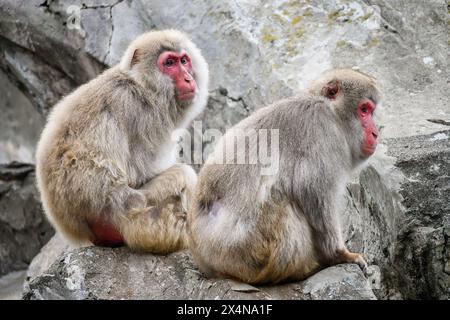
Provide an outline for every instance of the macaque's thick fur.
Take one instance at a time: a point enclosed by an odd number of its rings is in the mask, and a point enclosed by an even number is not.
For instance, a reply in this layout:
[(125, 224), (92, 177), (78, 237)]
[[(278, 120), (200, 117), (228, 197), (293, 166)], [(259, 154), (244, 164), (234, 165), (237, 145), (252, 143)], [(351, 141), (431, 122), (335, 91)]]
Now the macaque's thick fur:
[[(361, 153), (361, 146), (364, 138), (362, 128), (356, 116), (358, 102), (365, 97), (377, 103), (380, 97), (373, 78), (352, 70), (340, 69), (326, 73), (301, 94), (260, 109), (236, 125), (233, 129), (279, 129), (279, 171), (274, 175), (267, 176), (261, 175), (261, 164), (219, 164), (224, 153), (224, 146), (231, 142), (234, 137), (228, 133), (221, 139), (201, 170), (194, 198), (194, 204), (188, 214), (188, 224), (189, 246), (200, 269), (208, 275), (235, 278), (252, 284), (271, 283), (303, 279), (327, 266), (345, 262), (356, 262), (365, 270), (367, 264), (360, 254), (350, 252), (346, 249), (342, 235), (338, 214), (338, 203), (341, 198), (348, 178), (353, 170), (366, 159)], [(338, 83), (340, 90), (335, 99), (328, 99), (322, 93), (329, 83)], [(258, 148), (257, 144), (246, 143), (245, 148)], [(236, 150), (248, 154), (250, 150)]]
[[(185, 215), (196, 180), (196, 174), (190, 166), (175, 164), (175, 142), (171, 140), (171, 134), (176, 129), (186, 127), (205, 107), (208, 94), (208, 67), (198, 48), (181, 32), (174, 30), (153, 31), (142, 35), (132, 42), (118, 65), (114, 66), (86, 84), (81, 86), (54, 106), (37, 147), (36, 160), (37, 181), (44, 209), (53, 226), (66, 238), (76, 245), (89, 244), (92, 234), (89, 224), (98, 218), (108, 221), (121, 233), (127, 245), (136, 250), (163, 253), (186, 248)], [(191, 58), (194, 76), (198, 87), (195, 97), (189, 103), (176, 101), (173, 84), (170, 78), (159, 71), (156, 62), (163, 49), (177, 51), (185, 49)]]

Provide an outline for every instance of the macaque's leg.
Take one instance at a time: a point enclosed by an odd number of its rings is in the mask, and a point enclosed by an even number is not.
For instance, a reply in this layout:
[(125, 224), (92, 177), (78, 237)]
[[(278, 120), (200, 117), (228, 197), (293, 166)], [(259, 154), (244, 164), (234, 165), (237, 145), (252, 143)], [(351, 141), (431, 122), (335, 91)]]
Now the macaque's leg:
[(138, 190), (145, 198), (146, 203), (138, 203), (130, 209), (120, 228), (125, 241), (129, 247), (136, 250), (157, 253), (167, 253), (186, 248), (187, 247), (186, 224), (186, 214), (190, 203), (191, 197), (197, 178), (194, 170), (186, 165), (175, 165), (157, 176)]
[[(308, 221), (312, 229), (313, 233), (315, 248), (318, 254), (320, 264), (324, 266), (329, 266), (341, 263), (355, 263), (359, 265), (363, 272), (367, 273), (367, 264), (361, 254), (349, 252), (345, 245), (343, 238), (339, 220), (335, 210), (337, 209), (332, 205), (328, 205), (334, 203), (333, 195), (322, 193), (322, 201), (311, 201), (315, 206), (304, 206), (303, 210)], [(319, 197), (313, 193), (305, 194), (307, 199), (318, 199)]]
[(121, 232), (127, 245), (132, 249), (139, 251), (157, 253), (163, 254), (172, 252), (183, 249), (187, 247), (186, 230), (185, 231), (186, 221), (181, 212), (180, 199), (172, 198), (156, 206), (148, 207), (140, 209), (133, 209), (128, 215), (127, 219), (121, 225)]
[(139, 189), (145, 195), (148, 205), (156, 205), (171, 196), (175, 196), (180, 198), (182, 207), (185, 213), (188, 209), (197, 180), (197, 176), (194, 170), (190, 166), (182, 164), (178, 164), (171, 167), (157, 176), (155, 177)]

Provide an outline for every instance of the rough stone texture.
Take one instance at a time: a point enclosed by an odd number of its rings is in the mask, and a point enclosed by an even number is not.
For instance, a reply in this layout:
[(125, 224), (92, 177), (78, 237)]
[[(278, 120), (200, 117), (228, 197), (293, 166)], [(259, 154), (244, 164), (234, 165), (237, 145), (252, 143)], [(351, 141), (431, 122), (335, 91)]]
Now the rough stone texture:
[(0, 300), (18, 300), (22, 298), (22, 285), (24, 280), (26, 276), (26, 269), (21, 271), (15, 271), (8, 274), (0, 277)]
[(398, 291), (385, 276), (393, 272), (392, 263), (397, 244), (398, 227), (402, 220), (403, 215), (398, 200), (399, 196), (395, 191), (391, 191), (384, 180), (374, 168), (370, 166), (362, 171), (358, 179), (354, 182), (347, 185), (347, 193), (346, 195), (347, 205), (342, 215), (344, 236), (348, 247), (351, 251), (362, 253), (366, 259), (373, 271), (372, 286), (376, 294), (381, 298), (387, 298), (398, 295)]
[(38, 0), (26, 1), (13, 1), (5, 0), (0, 5), (0, 33), (1, 37), (0, 44), (0, 66), (10, 78), (25, 93), (40, 112), (46, 114), (55, 103), (65, 94), (80, 84), (92, 78), (101, 71), (104, 66), (85, 51), (85, 40), (79, 36), (78, 31), (66, 27), (69, 15), (51, 11), (46, 2)]
[(273, 287), (256, 287), (228, 280), (207, 279), (202, 276), (193, 263), (189, 253), (185, 252), (180, 252), (166, 256), (142, 255), (131, 253), (126, 248), (110, 249), (93, 247), (74, 250), (66, 253), (57, 260), (47, 272), (30, 283), (29, 288), (24, 294), (24, 299), (376, 299), (368, 282), (357, 265), (339, 265), (322, 271), (302, 282), (289, 284)]
[(49, 269), (52, 264), (56, 261), (58, 257), (71, 248), (69, 244), (57, 233), (42, 248), (40, 252), (34, 257), (29, 266), (27, 271), (25, 280), (23, 284), (23, 290), (29, 290), (29, 283)]
[(0, 165), (0, 272), (0, 276), (13, 271), (25, 269), (44, 244), (50, 239), (54, 232), (49, 223), (45, 220), (39, 200), (38, 193), (35, 186), (34, 171), (33, 166), (24, 164), (14, 163), (7, 165)]
[(403, 197), (406, 219), (400, 227), (398, 245), (395, 255), (394, 265), (398, 276), (398, 287), (405, 298), (416, 299), (450, 299), (450, 131), (443, 131), (432, 135), (418, 136), (411, 138), (400, 138), (389, 141), (389, 152), (397, 158), (396, 166), (400, 168), (406, 177), (400, 192)]
[(35, 110), (29, 101), (20, 90), (19, 90), (12, 84), (4, 73), (0, 70), (0, 136), (0, 163), (8, 163), (12, 161), (16, 161), (28, 163), (34, 163), (34, 156), (36, 144), (44, 123), (44, 117)]

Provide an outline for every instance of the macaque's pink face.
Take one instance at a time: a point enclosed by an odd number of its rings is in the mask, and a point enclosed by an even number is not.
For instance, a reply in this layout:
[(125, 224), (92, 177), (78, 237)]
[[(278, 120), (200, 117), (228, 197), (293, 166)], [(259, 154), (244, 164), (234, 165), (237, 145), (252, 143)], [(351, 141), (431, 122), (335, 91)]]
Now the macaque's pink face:
[[(363, 144), (361, 148), (361, 152), (363, 156), (368, 157), (372, 155), (375, 151), (377, 145), (378, 131), (376, 127), (375, 123), (373, 119), (373, 113), (376, 107), (375, 103), (367, 98), (364, 98), (359, 101), (357, 108), (357, 117), (361, 125), (363, 132), (364, 137), (363, 140)], [(331, 82), (322, 88), (321, 94), (327, 98), (331, 100), (336, 100), (339, 95), (342, 95), (342, 91), (337, 83)]]
[(196, 89), (196, 82), (192, 74), (193, 74), (191, 59), (184, 49), (180, 51), (182, 52), (164, 51), (159, 57), (157, 62), (159, 70), (163, 73), (168, 75), (172, 79), (175, 86), (175, 91), (176, 99), (180, 101), (184, 101), (192, 99), (195, 95)]
[(362, 147), (362, 151), (363, 155), (368, 157), (372, 155), (375, 151), (377, 145), (378, 131), (375, 125), (373, 118), (373, 113), (376, 107), (373, 101), (367, 99), (363, 99), (358, 103), (357, 112), (357, 116), (361, 124), (363, 130), (364, 138)]

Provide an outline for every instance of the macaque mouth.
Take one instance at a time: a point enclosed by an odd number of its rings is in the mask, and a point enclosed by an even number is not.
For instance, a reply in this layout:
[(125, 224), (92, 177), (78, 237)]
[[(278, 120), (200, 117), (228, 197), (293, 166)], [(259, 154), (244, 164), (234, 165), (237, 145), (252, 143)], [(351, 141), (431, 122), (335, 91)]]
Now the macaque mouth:
[(362, 152), (364, 156), (368, 157), (374, 154), (376, 149), (376, 145), (372, 146), (367, 146), (367, 145), (363, 147)]
[(192, 91), (177, 92), (177, 99), (180, 100), (188, 100), (194, 98), (195, 94), (195, 90), (190, 90)]
[(367, 156), (368, 156), (372, 155), (375, 151), (378, 143), (377, 144), (378, 133), (373, 131), (372, 131), (365, 140), (362, 149), (362, 153)]

